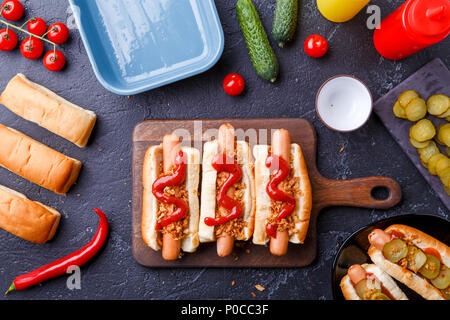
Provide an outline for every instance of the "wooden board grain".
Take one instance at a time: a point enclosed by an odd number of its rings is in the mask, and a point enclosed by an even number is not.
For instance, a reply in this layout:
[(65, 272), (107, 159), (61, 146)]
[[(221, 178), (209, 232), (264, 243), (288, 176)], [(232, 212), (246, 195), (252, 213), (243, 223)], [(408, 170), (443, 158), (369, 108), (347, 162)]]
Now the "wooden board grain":
[[(396, 181), (386, 177), (372, 177), (341, 181), (327, 179), (320, 174), (316, 166), (317, 139), (315, 131), (308, 121), (301, 119), (217, 119), (215, 120), (150, 120), (139, 123), (135, 128), (133, 135), (133, 159), (132, 163), (133, 181), (132, 228), (132, 246), (134, 259), (142, 265), (152, 267), (300, 267), (305, 266), (313, 262), (317, 253), (317, 237), (316, 228), (317, 218), (321, 210), (330, 206), (347, 206), (382, 209), (387, 209), (396, 205), (401, 200), (401, 190)], [(284, 128), (290, 131), (292, 142), (300, 144), (303, 150), (312, 184), (313, 198), (313, 208), (307, 237), (303, 245), (289, 244), (288, 254), (282, 257), (271, 256), (267, 247), (254, 245), (250, 242), (239, 242), (230, 256), (221, 259), (217, 256), (215, 243), (201, 244), (196, 253), (190, 254), (183, 254), (182, 258), (175, 261), (169, 262), (162, 259), (160, 251), (156, 252), (145, 245), (141, 236), (142, 182), (142, 167), (144, 154), (149, 146), (160, 144), (164, 135), (175, 130), (191, 133), (191, 138), (184, 138), (183, 143), (200, 145), (211, 138), (204, 132), (210, 129), (216, 129), (225, 122), (229, 122), (238, 130), (248, 133), (256, 131), (258, 135), (258, 144), (267, 137), (270, 144), (270, 130)], [(377, 187), (385, 187), (390, 192), (386, 200), (375, 200), (372, 196), (372, 190)]]
[[(443, 185), (438, 177), (430, 174), (427, 169), (422, 166), (418, 152), (411, 144), (409, 140), (409, 132), (410, 128), (414, 123), (404, 119), (400, 119), (395, 117), (392, 109), (400, 94), (404, 91), (409, 90), (416, 90), (422, 98), (426, 100), (432, 95), (437, 94), (445, 94), (450, 96), (450, 72), (444, 63), (439, 59), (434, 59), (390, 91), (374, 104), (374, 110), (390, 133), (396, 141), (440, 198), (446, 207), (450, 210), (450, 198), (446, 193)], [(433, 122), (436, 126), (440, 124), (446, 123), (446, 121), (430, 115), (429, 114), (426, 118)], [(442, 153), (446, 154), (445, 147), (438, 145)]]

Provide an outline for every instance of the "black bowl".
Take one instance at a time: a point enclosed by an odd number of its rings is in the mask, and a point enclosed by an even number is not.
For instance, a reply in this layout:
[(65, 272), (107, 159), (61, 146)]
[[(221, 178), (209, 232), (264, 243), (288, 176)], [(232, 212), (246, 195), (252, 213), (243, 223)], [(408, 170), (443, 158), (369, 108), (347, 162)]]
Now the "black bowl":
[[(434, 237), (447, 245), (450, 245), (450, 222), (443, 218), (437, 216), (429, 215), (407, 214), (386, 219), (373, 223), (355, 232), (343, 243), (334, 260), (332, 274), (332, 286), (333, 298), (336, 300), (345, 300), (340, 287), (340, 280), (347, 274), (347, 270), (351, 265), (356, 264), (372, 263), (367, 253), (369, 247), (368, 236), (371, 231), (375, 229), (384, 229), (393, 224), (402, 224), (410, 226), (420, 230)], [(408, 288), (401, 283), (397, 282), (399, 286), (411, 300), (424, 300), (421, 296)]]

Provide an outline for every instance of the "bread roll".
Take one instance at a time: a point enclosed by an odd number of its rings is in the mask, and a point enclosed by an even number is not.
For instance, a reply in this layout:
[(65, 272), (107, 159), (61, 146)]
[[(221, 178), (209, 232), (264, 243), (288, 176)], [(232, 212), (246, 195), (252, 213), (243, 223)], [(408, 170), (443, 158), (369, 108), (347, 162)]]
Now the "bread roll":
[(0, 97), (0, 103), (19, 116), (25, 119), (35, 123), (81, 147), (85, 147), (88, 141), (96, 121), (96, 115), (92, 111), (86, 110), (62, 98), (46, 88), (30, 81), (22, 74), (18, 74), (11, 79), (6, 88)]
[(60, 194), (66, 194), (67, 192), (77, 179), (82, 165), (80, 161), (66, 156), (27, 136), (15, 130), (0, 124), (0, 165), (9, 170), (30, 181), (54, 192)]
[(0, 227), (13, 234), (26, 240), (36, 243), (42, 244), (52, 239), (58, 227), (61, 216), (59, 212), (52, 208), (44, 205), (38, 202), (31, 201), (24, 195), (0, 185)]
[[(219, 152), (219, 147), (218, 140), (205, 142), (204, 147), (202, 177), (202, 186), (199, 231), (200, 241), (202, 243), (212, 242), (217, 240), (215, 227), (207, 226), (204, 220), (208, 217), (212, 218), (216, 217), (217, 195), (217, 191), (216, 187), (217, 181), (217, 172), (212, 166), (213, 157)], [(240, 159), (238, 162), (241, 166), (243, 175), (241, 181), (244, 185), (242, 201), (243, 206), (242, 219), (245, 223), (243, 229), (242, 236), (238, 236), (235, 240), (245, 241), (249, 240), (253, 234), (254, 227), (255, 205), (255, 185), (253, 171), (254, 163), (249, 144), (244, 141), (236, 141), (236, 152)]]
[[(297, 201), (297, 205), (293, 215), (295, 224), (293, 230), (289, 230), (289, 242), (297, 244), (303, 244), (307, 235), (312, 207), (312, 192), (311, 185), (306, 164), (301, 147), (297, 144), (291, 144), (291, 148), (292, 164), (294, 172), (293, 176), (299, 178), (299, 191), (294, 195)], [(257, 145), (254, 147), (255, 163), (256, 199), (256, 205), (255, 228), (253, 236), (253, 243), (259, 245), (265, 245), (270, 239), (266, 232), (266, 228), (267, 220), (270, 216), (271, 210), (271, 199), (266, 191), (266, 187), (270, 180), (270, 170), (266, 167), (265, 162), (269, 153), (269, 146), (265, 145)]]
[[(389, 292), (392, 297), (396, 300), (408, 300), (407, 296), (403, 292), (398, 286), (392, 278), (375, 264), (363, 264), (362, 266), (368, 273), (372, 273), (381, 283), (385, 290)], [(348, 275), (345, 275), (342, 279), (340, 285), (341, 289), (346, 300), (361, 300), (361, 299), (356, 292), (354, 285)]]
[[(146, 245), (156, 251), (161, 249), (161, 233), (155, 230), (158, 214), (159, 203), (152, 191), (152, 186), (154, 182), (160, 175), (160, 166), (163, 160), (163, 150), (162, 145), (150, 147), (147, 151), (144, 158), (143, 175), (143, 201), (141, 230), (143, 239)], [(181, 249), (185, 252), (191, 253), (196, 251), (199, 244), (198, 226), (199, 222), (199, 203), (198, 190), (200, 170), (200, 153), (197, 149), (188, 147), (182, 147), (181, 149), (185, 154), (187, 158), (186, 185), (186, 189), (188, 193), (189, 211), (188, 210), (189, 222), (187, 227), (184, 231), (184, 236), (181, 243)]]

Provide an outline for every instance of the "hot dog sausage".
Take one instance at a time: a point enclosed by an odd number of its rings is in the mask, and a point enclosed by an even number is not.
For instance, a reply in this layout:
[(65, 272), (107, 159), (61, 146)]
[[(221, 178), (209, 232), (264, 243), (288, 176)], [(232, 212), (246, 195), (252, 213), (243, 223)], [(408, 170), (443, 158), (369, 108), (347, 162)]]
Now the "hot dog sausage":
[(375, 229), (369, 234), (368, 239), (371, 244), (375, 247), (380, 250), (383, 250), (384, 245), (392, 240), (392, 236), (388, 233), (384, 231), (379, 229)]
[[(225, 153), (228, 158), (234, 159), (235, 139), (235, 131), (234, 127), (230, 124), (224, 124), (219, 128), (218, 143), (219, 149), (219, 153)], [(234, 245), (234, 237), (226, 233), (223, 233), (217, 237), (217, 252), (218, 256), (222, 257), (226, 257), (232, 252)], [(230, 187), (227, 192), (228, 197), (233, 197), (234, 191), (235, 191), (234, 187)]]
[(353, 283), (356, 284), (361, 281), (361, 280), (366, 279), (367, 274), (364, 268), (360, 265), (352, 265), (348, 270), (348, 275)]
[[(272, 139), (272, 153), (277, 156), (281, 157), (289, 163), (290, 159), (291, 149), (291, 142), (289, 130), (281, 129), (274, 132)], [(270, 252), (274, 255), (281, 256), (286, 254), (288, 246), (289, 238), (289, 234), (287, 230), (282, 231), (277, 231), (277, 234), (276, 238), (271, 238), (270, 243)]]
[[(163, 137), (163, 161), (164, 173), (167, 174), (174, 164), (177, 154), (181, 151), (180, 140), (175, 134), (169, 134)], [(163, 236), (162, 255), (165, 260), (176, 260), (180, 254), (181, 244), (181, 240), (177, 240), (169, 233), (164, 233)]]

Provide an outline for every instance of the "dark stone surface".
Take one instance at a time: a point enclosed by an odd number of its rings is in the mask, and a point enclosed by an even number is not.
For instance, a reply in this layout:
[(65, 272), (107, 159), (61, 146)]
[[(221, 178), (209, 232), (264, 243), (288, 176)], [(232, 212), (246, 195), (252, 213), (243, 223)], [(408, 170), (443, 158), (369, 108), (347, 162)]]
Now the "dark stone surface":
[[(26, 122), (0, 107), (0, 122), (17, 129), (68, 155), (79, 159), (85, 164), (78, 183), (65, 198), (28, 182), (5, 170), (0, 170), (0, 183), (24, 193), (32, 199), (41, 201), (59, 210), (63, 215), (60, 227), (53, 241), (45, 245), (34, 245), (1, 231), (0, 289), (6, 290), (14, 277), (61, 257), (81, 247), (91, 239), (97, 227), (97, 217), (91, 208), (100, 207), (109, 214), (111, 229), (109, 241), (99, 257), (82, 269), (82, 289), (71, 291), (66, 288), (67, 276), (53, 280), (25, 292), (15, 293), (0, 299), (188, 299), (251, 299), (251, 291), (260, 299), (331, 299), (331, 267), (334, 256), (343, 240), (354, 231), (373, 221), (404, 213), (428, 213), (447, 218), (449, 213), (421, 175), (375, 116), (359, 131), (348, 134), (332, 132), (315, 118), (314, 101), (317, 88), (331, 76), (343, 73), (353, 74), (367, 83), (376, 100), (433, 58), (440, 57), (447, 66), (450, 61), (449, 39), (400, 62), (386, 61), (377, 54), (371, 40), (372, 32), (365, 25), (367, 15), (363, 12), (350, 22), (336, 25), (324, 19), (316, 9), (315, 1), (302, 1), (299, 30), (295, 43), (282, 50), (275, 47), (281, 66), (281, 78), (273, 85), (257, 78), (249, 60), (236, 18), (233, 0), (216, 1), (225, 34), (225, 50), (219, 63), (206, 73), (156, 90), (128, 98), (109, 93), (97, 82), (77, 31), (73, 29), (70, 42), (62, 46), (69, 64), (63, 72), (54, 74), (46, 71), (40, 62), (24, 60), (18, 51), (0, 54), (0, 87), (4, 88), (8, 80), (18, 72), (23, 72), (33, 80), (48, 87), (67, 99), (96, 112), (100, 116), (90, 144), (85, 151), (35, 125)], [(326, 177), (341, 179), (378, 175), (393, 177), (400, 183), (404, 193), (402, 204), (391, 210), (384, 211), (349, 208), (333, 208), (323, 211), (318, 221), (319, 253), (316, 261), (308, 267), (300, 269), (232, 269), (151, 270), (140, 266), (132, 259), (130, 243), (131, 235), (131, 135), (134, 125), (143, 119), (166, 118), (217, 118), (222, 117), (248, 118), (255, 117), (302, 117), (312, 122), (318, 133), (318, 168)], [(67, 2), (60, 0), (24, 1), (28, 17), (38, 16), (51, 21), (66, 21), (70, 16)], [(320, 33), (329, 40), (330, 50), (325, 58), (317, 60), (308, 58), (303, 51), (303, 41), (312, 33)], [(223, 77), (230, 72), (238, 72), (247, 80), (246, 94), (236, 98), (228, 97), (221, 88)], [(275, 1), (254, 0), (265, 27), (270, 30)], [(401, 4), (404, 0), (373, 1), (381, 6), (383, 18)], [(262, 284), (267, 289), (261, 293), (253, 287)]]

